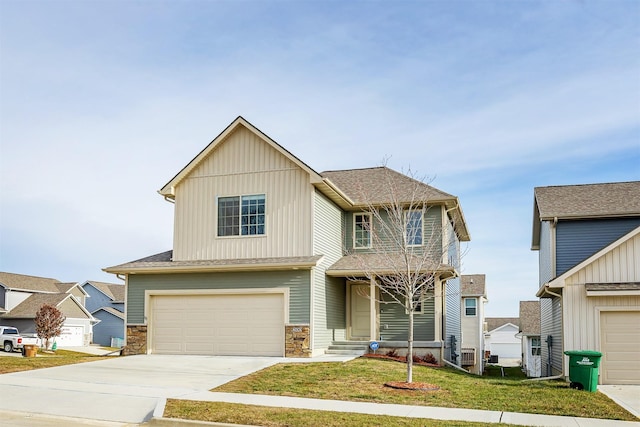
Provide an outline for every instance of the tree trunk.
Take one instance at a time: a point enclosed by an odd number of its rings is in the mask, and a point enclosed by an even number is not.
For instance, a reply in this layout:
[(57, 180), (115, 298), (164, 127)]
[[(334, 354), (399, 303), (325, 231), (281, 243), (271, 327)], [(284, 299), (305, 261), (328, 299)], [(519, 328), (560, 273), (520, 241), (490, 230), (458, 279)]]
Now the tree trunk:
[(407, 343), (408, 343), (407, 350), (407, 383), (412, 383), (413, 354), (413, 329), (414, 317), (413, 319), (414, 312), (413, 307), (410, 307), (409, 314), (408, 338)]

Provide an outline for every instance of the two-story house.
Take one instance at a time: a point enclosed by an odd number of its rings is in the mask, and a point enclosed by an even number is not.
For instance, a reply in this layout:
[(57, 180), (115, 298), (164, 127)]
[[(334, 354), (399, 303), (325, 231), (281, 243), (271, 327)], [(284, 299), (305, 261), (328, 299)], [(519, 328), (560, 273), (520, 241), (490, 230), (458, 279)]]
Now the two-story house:
[[(368, 200), (364, 199), (362, 189), (367, 188), (370, 194), (384, 194), (385, 177), (391, 177), (398, 189), (415, 187), (415, 180), (385, 167), (318, 173), (244, 119), (238, 117), (158, 192), (175, 208), (173, 250), (105, 269), (126, 278), (126, 354), (141, 353), (286, 356), (291, 357), (322, 355), (333, 342), (382, 340), (381, 345), (402, 346), (407, 337), (407, 316), (403, 308), (365, 295), (377, 295), (375, 284), (352, 280), (363, 275), (352, 254), (358, 251), (375, 256), (369, 233)], [(431, 204), (428, 213), (412, 218), (411, 226), (418, 230), (434, 226), (456, 244), (443, 246), (438, 254), (444, 262), (437, 272), (432, 295), (424, 301), (415, 320), (416, 348), (459, 364), (459, 356), (451, 344), (460, 343), (459, 242), (470, 240), (458, 198), (421, 183), (420, 189)], [(417, 246), (426, 244), (421, 233), (412, 243)], [(383, 262), (379, 267), (380, 274), (390, 274)]]
[(87, 293), (76, 283), (63, 283), (55, 279), (4, 272), (0, 272), (0, 323), (18, 328), (21, 333), (32, 335), (36, 333), (35, 326), (36, 313), (44, 303), (57, 308), (66, 318), (63, 326), (61, 335), (55, 338), (56, 346), (65, 347), (89, 345), (92, 337), (92, 327), (98, 321), (85, 309), (84, 304)]
[(91, 342), (105, 346), (121, 347), (124, 340), (124, 310), (125, 286), (121, 284), (106, 283), (91, 280), (78, 285), (88, 294), (85, 300), (85, 308), (100, 322), (93, 326), (93, 338)]
[(478, 375), (482, 375), (484, 368), (484, 334), (485, 312), (485, 304), (488, 302), (485, 283), (486, 279), (485, 274), (476, 274), (472, 275), (462, 275), (461, 280), (461, 293), (462, 301), (461, 308), (462, 342), (461, 346), (462, 366), (471, 372)]
[(629, 182), (542, 187), (535, 188), (532, 242), (532, 249), (539, 251), (539, 288), (537, 295), (541, 300), (542, 375), (568, 375), (568, 358), (562, 355), (565, 350), (595, 350), (603, 353), (599, 371), (601, 384), (640, 384), (640, 269), (640, 181)]

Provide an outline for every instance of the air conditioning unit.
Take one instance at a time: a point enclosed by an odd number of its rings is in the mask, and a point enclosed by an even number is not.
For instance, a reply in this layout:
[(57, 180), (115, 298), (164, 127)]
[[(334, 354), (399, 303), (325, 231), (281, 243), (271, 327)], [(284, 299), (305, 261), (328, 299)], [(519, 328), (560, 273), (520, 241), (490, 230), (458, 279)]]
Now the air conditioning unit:
[(499, 359), (498, 355), (490, 355), (489, 358), (489, 363), (494, 364), (498, 364), (499, 362), (498, 358)]
[(461, 363), (462, 366), (472, 366), (476, 364), (475, 355), (476, 357), (476, 352), (474, 348), (462, 348), (461, 350), (461, 354), (462, 358)]

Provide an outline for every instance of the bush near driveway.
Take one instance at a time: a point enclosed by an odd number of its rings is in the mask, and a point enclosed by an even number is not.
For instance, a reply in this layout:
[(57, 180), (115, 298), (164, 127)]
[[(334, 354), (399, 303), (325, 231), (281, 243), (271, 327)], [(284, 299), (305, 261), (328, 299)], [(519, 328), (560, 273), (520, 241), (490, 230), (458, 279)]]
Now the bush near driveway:
[(401, 363), (375, 359), (359, 358), (345, 363), (303, 363), (279, 364), (236, 380), (217, 388), (212, 391), (276, 395), (326, 399), (474, 409), (554, 415), (637, 421), (635, 417), (601, 393), (592, 393), (570, 389), (565, 381), (524, 382), (519, 379), (508, 377), (481, 377), (447, 368), (434, 368), (418, 366), (414, 368), (414, 381), (438, 385), (442, 388), (436, 392), (396, 390), (384, 387), (384, 382), (404, 380), (406, 366)]

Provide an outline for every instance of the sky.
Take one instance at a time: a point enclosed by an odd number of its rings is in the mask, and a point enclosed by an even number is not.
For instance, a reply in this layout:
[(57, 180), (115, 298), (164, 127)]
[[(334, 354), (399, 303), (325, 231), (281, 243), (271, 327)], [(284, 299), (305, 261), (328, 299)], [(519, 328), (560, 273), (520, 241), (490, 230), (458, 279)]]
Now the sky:
[(102, 269), (172, 248), (173, 206), (156, 193), (239, 114), (317, 171), (379, 166), (387, 157), (391, 169), (415, 171), (438, 189), (459, 197), (472, 239), (463, 247), (462, 274), (486, 274), (489, 317), (517, 317), (520, 300), (534, 300), (538, 285), (538, 253), (531, 250), (534, 187), (540, 186), (640, 180), (640, 3), (634, 0), (496, 1), (130, 1), (0, 1), (0, 271), (54, 278), (66, 282), (96, 281), (120, 282)]

